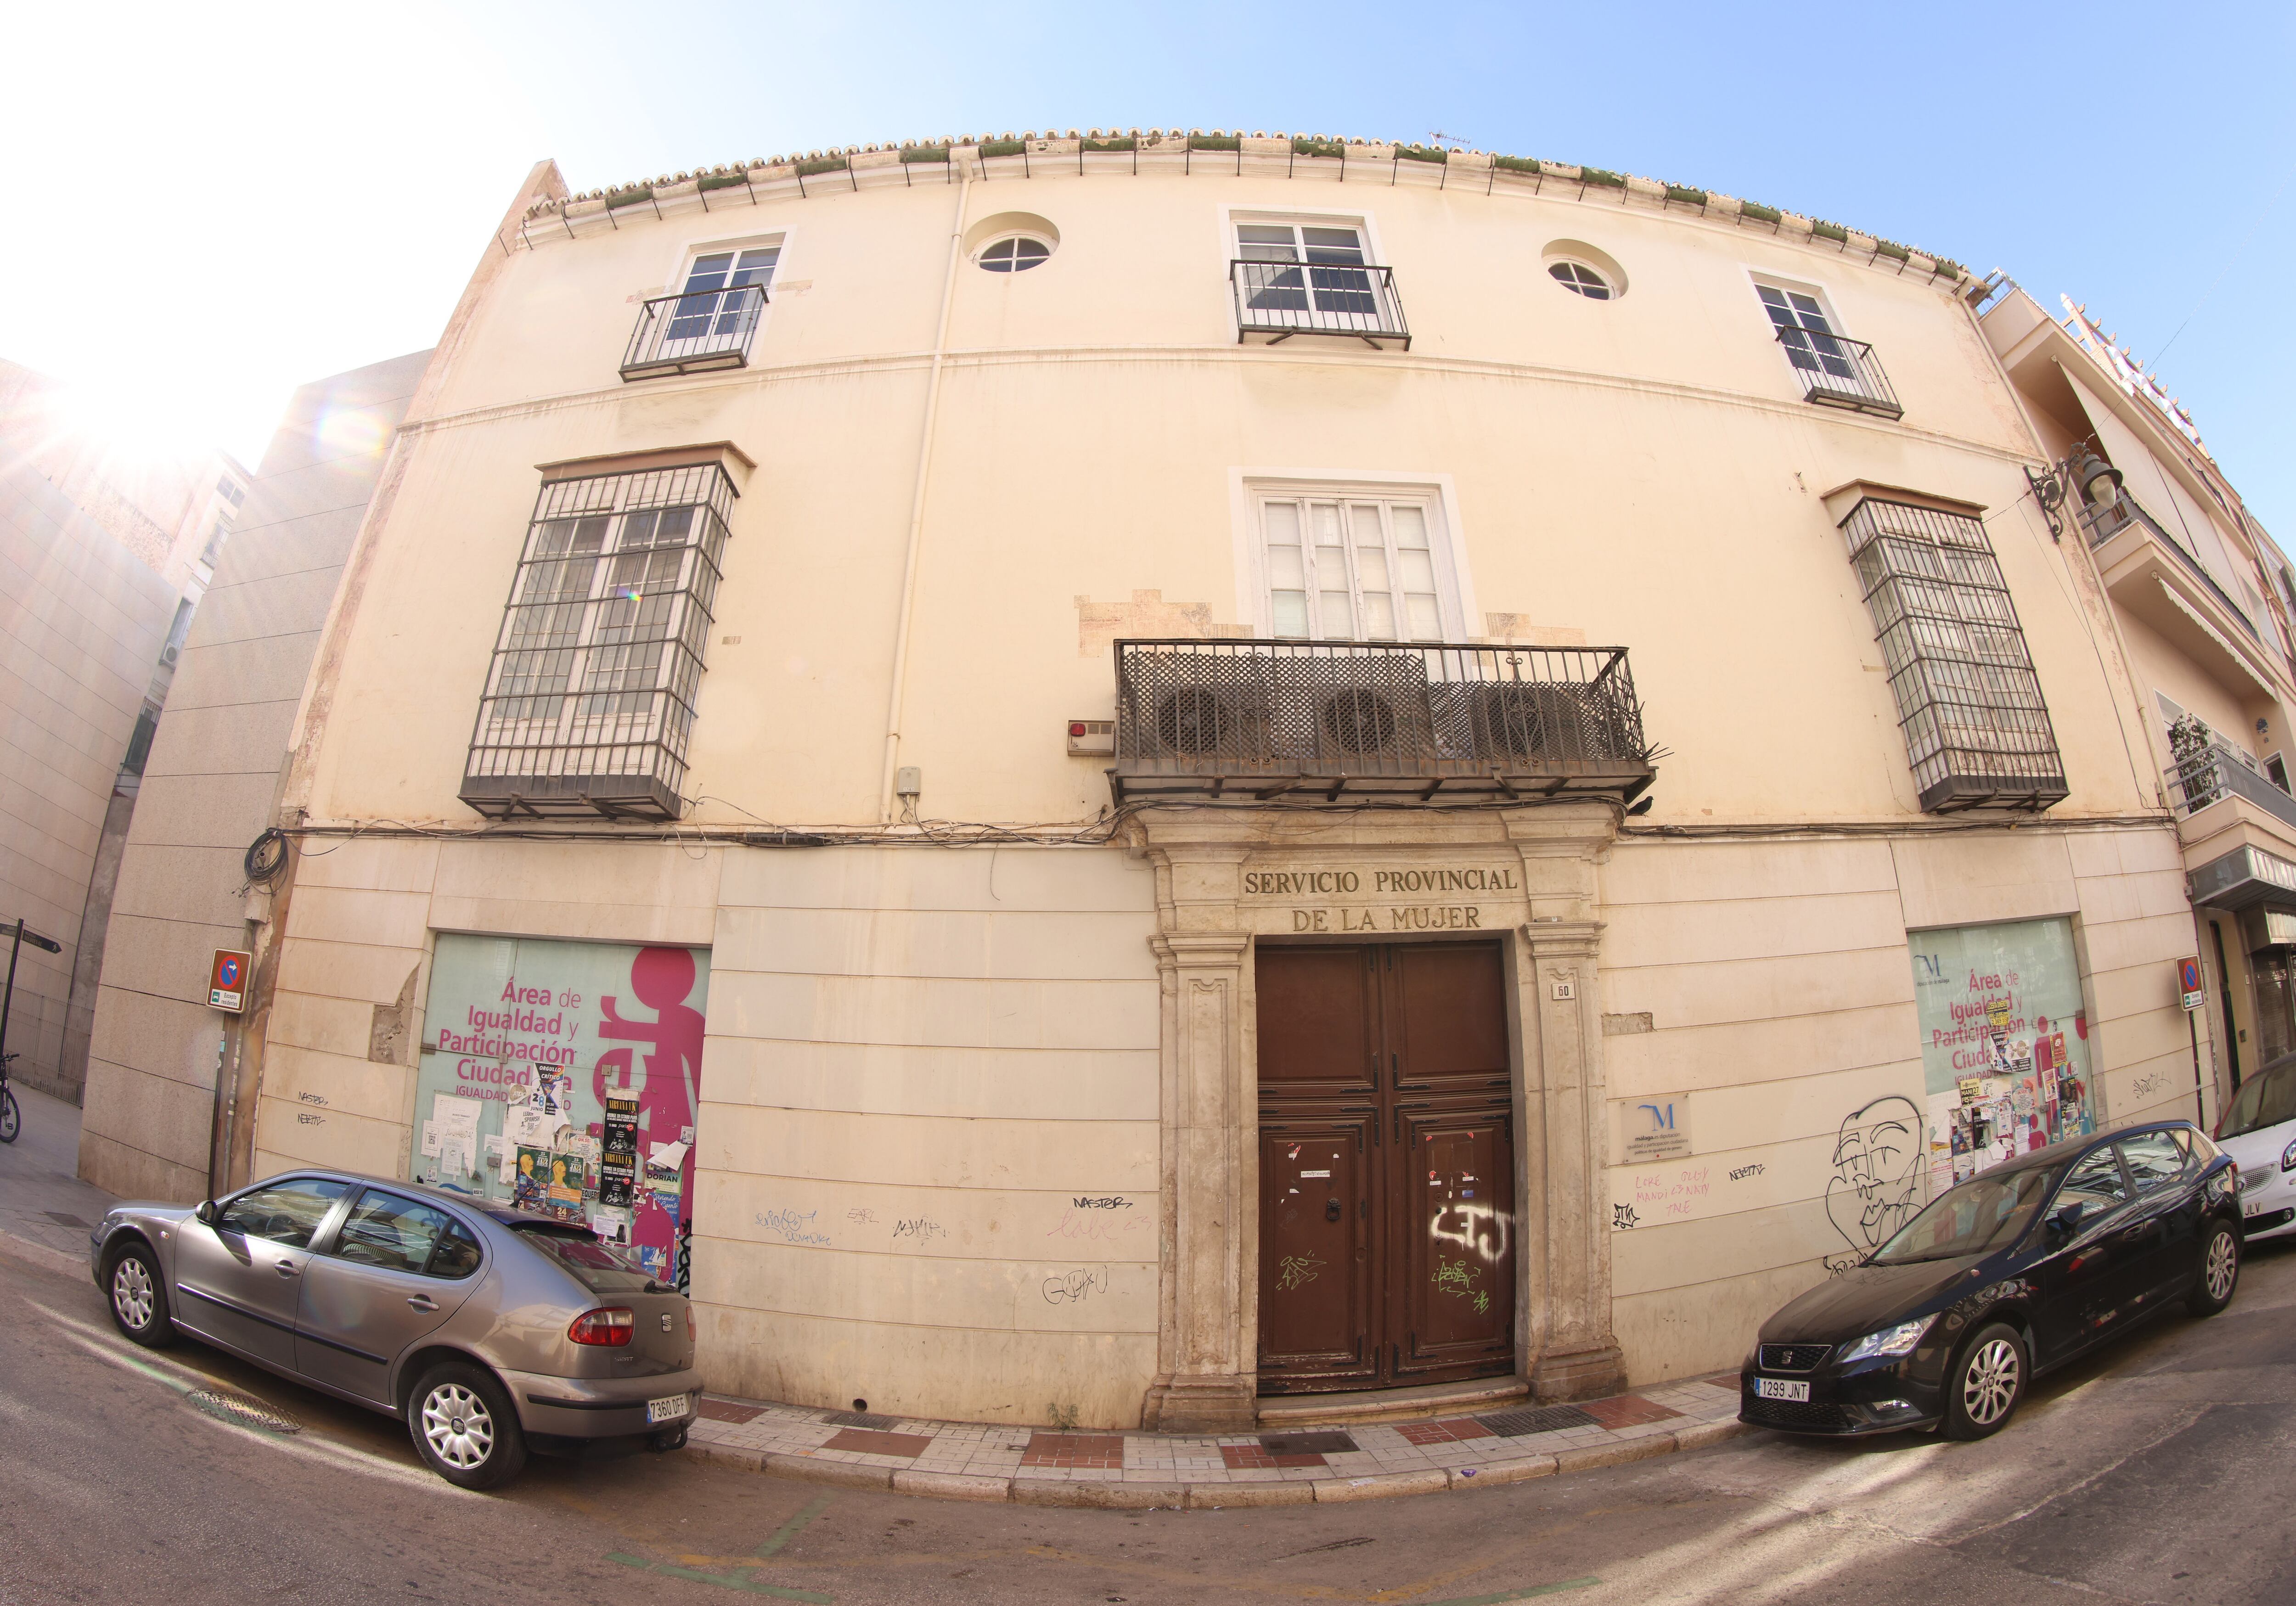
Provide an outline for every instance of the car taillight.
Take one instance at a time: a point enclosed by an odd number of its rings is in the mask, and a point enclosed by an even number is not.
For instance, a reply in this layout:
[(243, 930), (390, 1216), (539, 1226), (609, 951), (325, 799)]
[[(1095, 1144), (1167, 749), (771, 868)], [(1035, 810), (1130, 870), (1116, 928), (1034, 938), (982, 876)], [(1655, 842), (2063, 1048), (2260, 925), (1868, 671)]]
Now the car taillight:
[(613, 1307), (591, 1310), (578, 1317), (569, 1329), (569, 1337), (577, 1344), (600, 1346), (623, 1347), (631, 1344), (634, 1332), (633, 1312), (627, 1308)]
[(697, 1337), (697, 1330), (692, 1306), (690, 1300), (685, 1307), (685, 1322), (689, 1340), (694, 1340)]

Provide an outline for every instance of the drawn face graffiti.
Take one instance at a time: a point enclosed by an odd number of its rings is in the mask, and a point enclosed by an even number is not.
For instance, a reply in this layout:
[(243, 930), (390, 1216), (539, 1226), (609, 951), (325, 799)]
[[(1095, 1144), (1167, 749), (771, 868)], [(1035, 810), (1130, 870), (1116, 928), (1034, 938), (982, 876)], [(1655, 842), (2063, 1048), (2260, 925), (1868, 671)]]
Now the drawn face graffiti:
[(1920, 1111), (1910, 1099), (1889, 1094), (1848, 1114), (1840, 1127), (1824, 1200), (1829, 1218), (1847, 1242), (1861, 1255), (1879, 1247), (1920, 1209), (1918, 1184), (1923, 1132)]

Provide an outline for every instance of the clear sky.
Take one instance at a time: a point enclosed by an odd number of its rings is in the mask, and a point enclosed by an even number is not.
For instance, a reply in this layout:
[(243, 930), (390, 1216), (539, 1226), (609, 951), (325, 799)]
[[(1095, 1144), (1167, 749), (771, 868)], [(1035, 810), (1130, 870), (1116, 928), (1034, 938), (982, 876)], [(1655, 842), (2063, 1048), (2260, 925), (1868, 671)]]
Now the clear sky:
[(12, 7), (8, 94), (0, 97), (0, 175), (9, 215), (0, 241), (0, 354), (77, 382), (116, 421), (220, 444), (253, 463), (292, 384), (429, 345), (529, 164), (554, 155), (576, 189), (814, 146), (1111, 124), (1424, 137), (1668, 178), (1838, 221), (2016, 278), (2052, 311), (2065, 291), (2164, 376), (2236, 485), (2284, 545), (2296, 542), (2296, 334), (2282, 302), (2296, 240), (2296, 4), (2280, 4), (1887, 5), (1234, 4), (203, 4)]

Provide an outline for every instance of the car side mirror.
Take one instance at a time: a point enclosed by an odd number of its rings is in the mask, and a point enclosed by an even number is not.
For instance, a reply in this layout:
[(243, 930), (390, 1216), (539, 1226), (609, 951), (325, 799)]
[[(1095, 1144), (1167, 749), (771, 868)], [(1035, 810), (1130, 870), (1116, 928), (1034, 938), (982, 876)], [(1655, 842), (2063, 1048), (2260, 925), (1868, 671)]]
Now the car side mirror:
[(2062, 1208), (2049, 1217), (2048, 1225), (2052, 1235), (2060, 1239), (2070, 1237), (2079, 1225), (2083, 1209), (2078, 1204), (2071, 1204)]
[(205, 1200), (198, 1206), (194, 1215), (202, 1224), (213, 1226), (222, 1214), (215, 1200)]

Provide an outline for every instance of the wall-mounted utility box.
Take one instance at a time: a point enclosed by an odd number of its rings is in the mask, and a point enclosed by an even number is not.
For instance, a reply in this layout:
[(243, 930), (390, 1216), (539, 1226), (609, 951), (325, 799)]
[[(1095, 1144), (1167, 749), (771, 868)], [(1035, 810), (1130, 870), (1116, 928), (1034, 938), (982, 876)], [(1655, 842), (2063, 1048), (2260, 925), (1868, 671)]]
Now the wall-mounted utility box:
[(1112, 720), (1070, 720), (1067, 725), (1069, 755), (1074, 757), (1098, 758), (1113, 758), (1115, 750), (1115, 725)]

